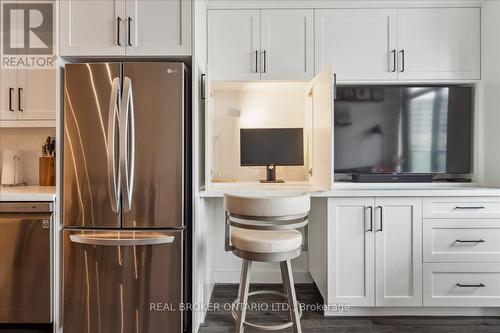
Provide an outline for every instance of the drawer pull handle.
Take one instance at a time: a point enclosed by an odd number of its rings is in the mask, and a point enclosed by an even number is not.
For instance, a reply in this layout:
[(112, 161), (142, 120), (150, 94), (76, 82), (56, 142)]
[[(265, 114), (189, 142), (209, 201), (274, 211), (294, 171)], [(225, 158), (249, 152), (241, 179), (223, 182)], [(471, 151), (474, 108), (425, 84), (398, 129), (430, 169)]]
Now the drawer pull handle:
[(485, 207), (483, 206), (456, 206), (455, 209), (460, 210), (470, 210), (485, 209)]
[(463, 284), (457, 283), (456, 286), (462, 288), (481, 288), (486, 287), (486, 285), (482, 283), (476, 284)]
[(457, 239), (456, 242), (459, 243), (485, 243), (486, 241), (482, 239), (476, 240), (461, 240)]

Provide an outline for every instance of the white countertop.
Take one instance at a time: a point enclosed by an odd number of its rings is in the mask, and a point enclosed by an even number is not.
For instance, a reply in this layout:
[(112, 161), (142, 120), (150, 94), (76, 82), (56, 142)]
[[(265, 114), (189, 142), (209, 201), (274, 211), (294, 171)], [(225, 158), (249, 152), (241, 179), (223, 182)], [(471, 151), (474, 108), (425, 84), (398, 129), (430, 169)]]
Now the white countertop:
[(404, 196), (408, 197), (429, 196), (500, 196), (500, 188), (481, 187), (476, 184), (452, 183), (397, 183), (375, 184), (361, 184), (345, 183), (335, 184), (332, 190), (324, 191), (316, 187), (303, 183), (265, 184), (246, 182), (240, 182), (236, 183), (222, 183), (212, 184), (209, 189), (200, 192), (200, 197), (214, 198), (223, 197), (224, 193), (229, 193), (243, 195), (278, 195), (282, 194), (310, 192), (311, 197), (357, 197), (380, 196)]
[(54, 201), (56, 197), (56, 190), (55, 186), (21, 186), (17, 187), (0, 187), (0, 202), (11, 201)]

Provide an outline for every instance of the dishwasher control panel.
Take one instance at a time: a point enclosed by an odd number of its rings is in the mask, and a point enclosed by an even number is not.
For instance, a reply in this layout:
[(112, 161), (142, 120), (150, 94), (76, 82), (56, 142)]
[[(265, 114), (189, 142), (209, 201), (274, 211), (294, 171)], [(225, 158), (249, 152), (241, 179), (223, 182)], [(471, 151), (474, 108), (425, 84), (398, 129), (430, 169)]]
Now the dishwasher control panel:
[(0, 213), (27, 213), (34, 212), (32, 213), (43, 212), (53, 212), (54, 208), (54, 204), (51, 202), (0, 202)]

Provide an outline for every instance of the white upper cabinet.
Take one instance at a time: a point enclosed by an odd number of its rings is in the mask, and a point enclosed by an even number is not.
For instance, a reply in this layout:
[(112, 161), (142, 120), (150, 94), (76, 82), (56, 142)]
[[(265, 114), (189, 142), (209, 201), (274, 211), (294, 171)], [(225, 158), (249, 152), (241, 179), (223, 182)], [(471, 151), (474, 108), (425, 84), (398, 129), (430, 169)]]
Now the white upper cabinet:
[(334, 64), (339, 80), (396, 80), (398, 75), (396, 69), (396, 25), (397, 9), (327, 9), (315, 11), (315, 44), (316, 72), (329, 62)]
[(90, 1), (72, 0), (60, 1), (60, 55), (65, 56), (170, 56), (189, 55), (191, 51), (191, 0), (94, 0)]
[(313, 53), (314, 49), (313, 10), (263, 10), (261, 13), (261, 79), (266, 80), (310, 80), (314, 75), (314, 64)]
[(398, 41), (399, 79), (406, 80), (461, 80), (480, 79), (480, 8), (445, 8), (417, 9), (398, 9)]
[(213, 80), (220, 81), (272, 80), (310, 80), (314, 77), (313, 10), (300, 10), (286, 9), (284, 10), (209, 10), (209, 16), (208, 61), (213, 71)]
[(18, 120), (51, 120), (56, 118), (55, 112), (56, 108), (56, 71), (45, 69), (20, 69), (18, 72), (18, 89), (17, 93), (18, 105)]
[(148, 55), (152, 56), (171, 55), (189, 55), (191, 51), (190, 43), (191, 9), (191, 1), (181, 0), (170, 0), (166, 1), (150, 0), (126, 0), (126, 20), (127, 28), (126, 55)]
[(60, 54), (63, 56), (121, 56), (125, 55), (126, 27), (125, 20), (126, 16), (125, 11), (125, 0), (95, 0), (91, 1), (71, 0), (60, 1)]
[(260, 52), (260, 10), (210, 10), (208, 20), (209, 27), (208, 42), (208, 59), (212, 73), (212, 80), (226, 81), (249, 80), (260, 80), (259, 60)]
[(0, 74), (0, 120), (13, 120), (17, 119), (17, 90), (18, 86), (17, 81), (17, 69), (1, 69)]

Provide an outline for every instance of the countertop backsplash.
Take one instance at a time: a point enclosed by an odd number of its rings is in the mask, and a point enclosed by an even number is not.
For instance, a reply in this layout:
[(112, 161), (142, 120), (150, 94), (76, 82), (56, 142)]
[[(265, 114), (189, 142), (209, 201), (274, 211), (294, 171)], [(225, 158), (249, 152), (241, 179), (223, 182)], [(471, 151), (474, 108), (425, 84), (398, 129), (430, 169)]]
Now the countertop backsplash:
[(0, 128), (0, 176), (2, 171), (3, 154), (5, 150), (17, 150), (20, 152), (21, 162), (21, 181), (27, 183), (27, 185), (39, 185), (38, 166), (38, 159), (41, 154), (41, 148), (48, 136), (55, 137), (56, 129), (54, 128)]

